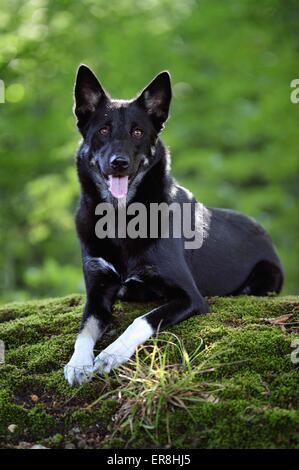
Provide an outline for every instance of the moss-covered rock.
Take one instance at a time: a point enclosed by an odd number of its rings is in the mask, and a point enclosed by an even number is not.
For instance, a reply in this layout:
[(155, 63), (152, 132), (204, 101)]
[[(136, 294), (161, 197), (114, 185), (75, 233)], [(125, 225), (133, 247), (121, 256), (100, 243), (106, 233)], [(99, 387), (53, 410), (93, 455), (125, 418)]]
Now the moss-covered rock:
[[(186, 352), (176, 347), (167, 356), (168, 365), (176, 368), (154, 369), (158, 379), (152, 383), (160, 400), (158, 417), (147, 416), (147, 426), (142, 418), (151, 408), (151, 403), (144, 405), (145, 400), (154, 400), (153, 395), (146, 395), (146, 389), (141, 401), (138, 385), (134, 396), (134, 382), (136, 374), (132, 373), (129, 394), (127, 387), (129, 372), (117, 371), (107, 378), (96, 377), (90, 382), (77, 388), (70, 388), (63, 378), (63, 367), (71, 355), (84, 301), (83, 296), (75, 295), (62, 298), (10, 304), (0, 307), (0, 339), (6, 343), (5, 363), (0, 365), (0, 447), (16, 447), (20, 441), (39, 442), (49, 447), (82, 446), (82, 435), (86, 447), (149, 447), (156, 446), (191, 447), (231, 447), (244, 448), (299, 447), (299, 387), (298, 366), (291, 361), (292, 341), (299, 337), (299, 297), (276, 297), (258, 298), (246, 297), (209, 299), (211, 313), (205, 317), (194, 317), (170, 329), (170, 333), (161, 334), (161, 351), (175, 337)], [(119, 335), (135, 317), (153, 308), (151, 304), (130, 304), (117, 302), (114, 309), (114, 319), (110, 329), (96, 346), (99, 352)], [(178, 400), (162, 396), (164, 390), (176, 397), (176, 382), (181, 388)], [(168, 373), (172, 370), (167, 387), (159, 375)], [(189, 372), (186, 363), (191, 359), (192, 367)], [(192, 374), (192, 368), (198, 368), (198, 374)], [(148, 344), (158, 344), (154, 338)], [(126, 367), (135, 368), (133, 362)]]

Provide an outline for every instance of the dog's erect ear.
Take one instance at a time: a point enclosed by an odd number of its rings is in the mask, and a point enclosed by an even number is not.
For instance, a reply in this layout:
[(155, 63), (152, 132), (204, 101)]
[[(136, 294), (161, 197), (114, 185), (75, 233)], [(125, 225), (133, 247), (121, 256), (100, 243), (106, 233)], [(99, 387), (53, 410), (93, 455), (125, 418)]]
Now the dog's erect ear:
[(76, 78), (74, 94), (75, 102), (74, 112), (78, 119), (77, 124), (80, 130), (87, 124), (92, 114), (101, 103), (108, 99), (108, 96), (94, 74), (87, 66), (82, 64), (78, 69)]
[(141, 93), (137, 98), (136, 101), (137, 104), (145, 109), (151, 118), (158, 133), (163, 127), (164, 122), (167, 120), (168, 116), (170, 103), (172, 94), (171, 89), (170, 74), (166, 71), (161, 71), (150, 83)]

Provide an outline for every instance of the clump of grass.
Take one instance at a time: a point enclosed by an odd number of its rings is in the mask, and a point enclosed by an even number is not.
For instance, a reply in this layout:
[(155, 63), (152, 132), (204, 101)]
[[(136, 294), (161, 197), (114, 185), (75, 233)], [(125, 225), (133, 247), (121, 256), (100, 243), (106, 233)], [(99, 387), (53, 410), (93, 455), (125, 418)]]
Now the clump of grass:
[(217, 392), (223, 389), (223, 385), (212, 382), (206, 381), (207, 374), (214, 371), (214, 367), (210, 367), (206, 359), (202, 341), (192, 353), (188, 353), (181, 339), (173, 333), (167, 333), (167, 338), (159, 337), (153, 339), (151, 344), (140, 347), (133, 360), (120, 367), (114, 375), (117, 382), (117, 389), (111, 390), (100, 397), (90, 405), (91, 407), (112, 396), (118, 400), (120, 406), (115, 416), (115, 433), (121, 432), (132, 437), (127, 443), (128, 446), (139, 431), (144, 430), (152, 442), (158, 445), (160, 433), (166, 434), (169, 446), (172, 442), (170, 432), (170, 426), (171, 414), (174, 409), (182, 409), (192, 418), (192, 405), (202, 402), (218, 402)]

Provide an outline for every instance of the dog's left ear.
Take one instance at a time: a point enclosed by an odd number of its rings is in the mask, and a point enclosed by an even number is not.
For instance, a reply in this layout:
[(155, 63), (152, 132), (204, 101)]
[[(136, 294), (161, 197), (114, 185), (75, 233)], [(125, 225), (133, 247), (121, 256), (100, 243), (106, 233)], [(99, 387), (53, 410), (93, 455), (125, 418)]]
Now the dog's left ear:
[(137, 104), (147, 111), (152, 120), (154, 125), (158, 132), (163, 128), (163, 123), (167, 120), (169, 112), (169, 108), (172, 94), (171, 91), (171, 87), (170, 74), (166, 71), (162, 71), (157, 75), (141, 93), (137, 98), (136, 101)]

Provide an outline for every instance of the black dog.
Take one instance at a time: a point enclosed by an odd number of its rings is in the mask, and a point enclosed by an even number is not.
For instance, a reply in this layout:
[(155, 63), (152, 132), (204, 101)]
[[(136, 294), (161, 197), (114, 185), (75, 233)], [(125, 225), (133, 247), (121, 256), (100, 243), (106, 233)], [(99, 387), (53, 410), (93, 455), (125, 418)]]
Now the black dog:
[[(164, 329), (194, 315), (208, 313), (205, 296), (220, 296), (244, 294), (259, 295), (280, 291), (283, 280), (282, 268), (269, 236), (254, 220), (231, 210), (203, 208), (198, 218), (193, 210), (192, 220), (193, 228), (202, 234), (201, 248), (187, 249), (185, 245), (186, 237), (162, 236), (160, 221), (158, 238), (107, 237), (100, 240), (94, 231), (97, 223), (96, 206), (102, 202), (111, 203), (115, 208), (122, 199), (128, 205), (134, 202), (142, 203), (147, 209), (151, 203), (177, 203), (179, 207), (188, 202), (193, 208), (197, 207), (196, 201), (188, 191), (176, 184), (169, 171), (169, 154), (159, 138), (159, 134), (168, 116), (171, 94), (170, 75), (162, 71), (142, 92), (137, 98), (129, 101), (111, 99), (88, 67), (81, 65), (78, 71), (75, 88), (75, 111), (78, 126), (83, 138), (77, 157), (77, 166), (81, 189), (80, 205), (76, 217), (76, 224), (82, 250), (83, 266), (87, 296), (80, 332), (76, 340), (74, 353), (70, 361), (65, 367), (65, 377), (70, 384), (81, 383), (88, 379), (92, 371), (108, 372), (130, 358), (137, 348), (159, 329)], [(139, 300), (157, 297), (162, 305), (135, 320), (119, 338), (94, 359), (93, 348), (110, 321), (112, 305), (119, 294), (126, 299)]]

